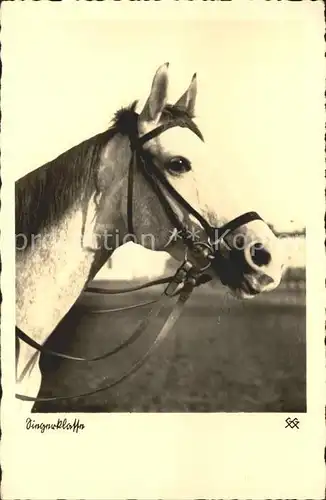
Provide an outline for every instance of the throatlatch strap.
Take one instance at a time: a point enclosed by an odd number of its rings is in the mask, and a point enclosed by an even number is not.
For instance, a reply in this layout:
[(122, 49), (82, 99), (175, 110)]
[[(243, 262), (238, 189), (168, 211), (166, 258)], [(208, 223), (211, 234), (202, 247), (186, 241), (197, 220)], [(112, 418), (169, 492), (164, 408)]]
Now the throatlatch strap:
[[(194, 122), (185, 123), (182, 119), (174, 119), (159, 126), (140, 138), (138, 137), (137, 122), (137, 116), (135, 113), (134, 132), (129, 136), (131, 151), (131, 156), (128, 175), (127, 221), (129, 234), (134, 236), (133, 217), (133, 194), (134, 178), (138, 164), (142, 170), (143, 175), (151, 185), (167, 215), (178, 230), (185, 244), (190, 248), (195, 241), (188, 238), (186, 227), (174, 211), (172, 206), (165, 194), (162, 187), (189, 213), (193, 215), (202, 226), (211, 240), (206, 246), (210, 246), (215, 249), (215, 254), (219, 255), (214, 243), (220, 237), (253, 220), (263, 220), (256, 212), (248, 212), (234, 219), (220, 228), (214, 228), (175, 190), (166, 177), (152, 161), (149, 169), (145, 161), (146, 153), (142, 148), (143, 144), (169, 129), (177, 126), (189, 128), (193, 132), (203, 141), (203, 136)], [(153, 350), (168, 334), (181, 314), (182, 310), (194, 287), (199, 285), (206, 281), (199, 282), (200, 275), (191, 274), (192, 264), (186, 260), (169, 283), (161, 298), (152, 309), (146, 318), (138, 325), (133, 333), (124, 343), (108, 352), (93, 358), (80, 358), (53, 351), (39, 344), (29, 337), (16, 327), (16, 336), (41, 353), (76, 361), (95, 361), (104, 359), (130, 345), (137, 340), (147, 327), (151, 318), (157, 316), (167, 302), (173, 297), (176, 290), (181, 283), (185, 284), (180, 291), (180, 296), (149, 349), (127, 372), (107, 385), (98, 389), (75, 395), (44, 398), (37, 398), (16, 394), (16, 398), (25, 401), (45, 401), (68, 400), (88, 396), (112, 388), (128, 378), (143, 365)], [(108, 380), (108, 375), (102, 382)], [(146, 287), (142, 286), (137, 289)]]

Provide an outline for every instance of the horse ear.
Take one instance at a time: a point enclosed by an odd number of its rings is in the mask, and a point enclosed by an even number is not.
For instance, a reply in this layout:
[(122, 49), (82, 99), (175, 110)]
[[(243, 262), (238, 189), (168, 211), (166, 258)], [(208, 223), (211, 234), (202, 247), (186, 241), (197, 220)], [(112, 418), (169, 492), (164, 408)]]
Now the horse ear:
[(158, 122), (160, 118), (162, 112), (166, 104), (167, 100), (168, 78), (168, 71), (169, 63), (166, 63), (159, 67), (153, 79), (152, 85), (151, 89), (150, 94), (142, 111), (140, 114), (140, 120), (147, 121), (153, 121)]
[(186, 109), (191, 116), (195, 116), (195, 108), (197, 92), (197, 77), (196, 73), (195, 73), (192, 78), (191, 82), (187, 90), (182, 96), (175, 104), (175, 105), (180, 107)]

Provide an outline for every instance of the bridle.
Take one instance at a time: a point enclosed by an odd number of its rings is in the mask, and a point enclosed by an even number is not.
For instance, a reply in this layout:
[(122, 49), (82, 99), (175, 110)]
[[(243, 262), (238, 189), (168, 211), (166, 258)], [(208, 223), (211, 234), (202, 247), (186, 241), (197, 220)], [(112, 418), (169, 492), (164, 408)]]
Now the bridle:
[[(158, 299), (131, 306), (88, 312), (97, 313), (104, 313), (122, 311), (151, 304), (155, 304), (148, 314), (137, 326), (127, 340), (114, 349), (93, 358), (77, 357), (54, 351), (38, 343), (16, 327), (16, 336), (31, 347), (43, 354), (75, 361), (90, 362), (101, 360), (109, 357), (121, 351), (135, 342), (147, 329), (152, 319), (158, 316), (160, 312), (174, 297), (178, 298), (151, 345), (144, 355), (137, 360), (123, 375), (103, 386), (110, 377), (106, 376), (101, 383), (101, 387), (91, 391), (74, 395), (39, 398), (16, 394), (16, 398), (24, 401), (43, 402), (61, 400), (68, 400), (92, 395), (110, 389), (124, 381), (137, 371), (145, 362), (154, 350), (169, 333), (180, 316), (186, 303), (194, 289), (213, 278), (204, 273), (211, 266), (218, 269), (220, 264), (220, 245), (226, 235), (243, 225), (254, 220), (263, 220), (256, 212), (247, 212), (218, 228), (211, 226), (206, 219), (193, 208), (174, 188), (160, 169), (156, 165), (148, 152), (144, 150), (143, 145), (172, 127), (187, 127), (203, 141), (203, 136), (198, 128), (192, 120), (185, 121), (181, 118), (171, 118), (139, 138), (137, 125), (139, 116), (133, 111), (128, 136), (130, 141), (131, 153), (128, 176), (128, 186), (127, 209), (128, 231), (130, 235), (135, 235), (133, 220), (133, 190), (135, 173), (140, 172), (155, 192), (161, 205), (186, 247), (185, 260), (173, 276), (157, 280), (138, 286), (126, 289), (110, 290), (98, 287), (88, 287), (83, 291), (98, 294), (109, 295), (130, 292), (161, 284), (168, 284)], [(194, 234), (190, 239), (187, 228), (182, 220), (176, 213), (164, 192), (164, 190), (189, 214), (193, 216), (203, 228), (207, 236), (207, 241), (202, 241)], [(22, 373), (21, 378), (25, 376), (26, 371)]]

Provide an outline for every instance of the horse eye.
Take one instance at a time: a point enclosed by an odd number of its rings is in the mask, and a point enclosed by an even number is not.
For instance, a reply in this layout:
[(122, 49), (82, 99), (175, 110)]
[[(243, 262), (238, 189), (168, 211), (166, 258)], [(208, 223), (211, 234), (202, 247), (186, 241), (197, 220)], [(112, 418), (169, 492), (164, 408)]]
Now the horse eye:
[(166, 166), (168, 171), (172, 174), (180, 174), (191, 171), (191, 165), (190, 161), (183, 157), (175, 157), (171, 159), (170, 159), (167, 164)]

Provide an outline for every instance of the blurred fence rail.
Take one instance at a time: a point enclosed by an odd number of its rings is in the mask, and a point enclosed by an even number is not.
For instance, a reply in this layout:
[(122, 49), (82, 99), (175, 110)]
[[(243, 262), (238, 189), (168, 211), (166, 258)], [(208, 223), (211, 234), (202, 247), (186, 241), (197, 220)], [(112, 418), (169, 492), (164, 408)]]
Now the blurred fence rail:
[(283, 286), (284, 286), (290, 289), (305, 289), (306, 287), (306, 269), (303, 267), (289, 267), (285, 272), (282, 280)]

